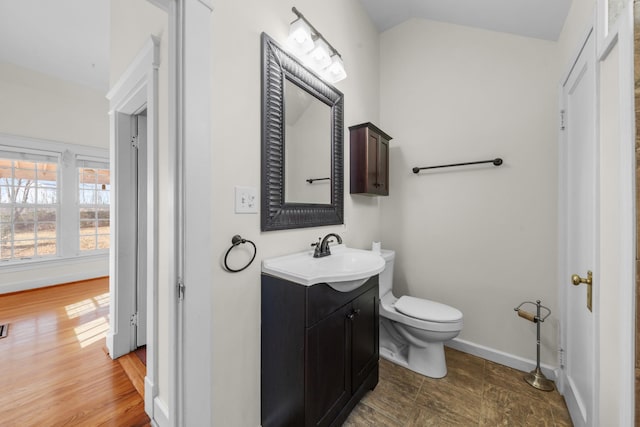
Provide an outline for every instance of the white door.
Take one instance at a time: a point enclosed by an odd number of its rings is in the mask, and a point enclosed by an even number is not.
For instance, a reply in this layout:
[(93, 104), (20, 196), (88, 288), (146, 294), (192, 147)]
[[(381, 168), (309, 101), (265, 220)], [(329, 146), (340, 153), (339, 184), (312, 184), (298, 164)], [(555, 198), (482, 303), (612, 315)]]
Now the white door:
[(137, 131), (137, 166), (136, 170), (137, 192), (137, 227), (136, 298), (136, 308), (137, 318), (135, 334), (136, 340), (136, 347), (146, 346), (147, 340), (147, 235), (147, 161), (147, 123), (146, 110), (143, 113), (136, 115)]
[[(586, 280), (588, 271), (595, 269), (596, 251), (596, 173), (597, 169), (596, 120), (596, 90), (595, 53), (593, 37), (590, 34), (563, 87), (564, 123), (564, 149), (560, 167), (564, 174), (564, 187), (562, 191), (564, 206), (563, 212), (564, 236), (563, 254), (565, 262), (561, 266), (561, 283), (564, 305), (562, 332), (564, 356), (564, 368), (562, 372), (565, 398), (575, 426), (593, 426), (597, 424), (594, 415), (597, 371), (595, 323), (594, 313), (598, 308), (595, 300), (592, 311), (587, 307), (588, 285), (583, 283), (576, 285), (572, 284), (571, 277), (575, 273)], [(593, 287), (599, 285), (594, 282)]]

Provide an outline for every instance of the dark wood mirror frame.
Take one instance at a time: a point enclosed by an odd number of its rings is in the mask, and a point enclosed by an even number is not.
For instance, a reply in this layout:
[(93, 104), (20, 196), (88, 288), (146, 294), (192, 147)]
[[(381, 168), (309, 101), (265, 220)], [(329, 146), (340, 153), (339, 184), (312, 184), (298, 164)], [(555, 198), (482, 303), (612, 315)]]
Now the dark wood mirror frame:
[[(262, 32), (262, 142), (261, 231), (268, 231), (342, 224), (344, 216), (344, 200), (343, 177), (344, 173), (343, 126), (344, 98), (342, 93), (302, 65), (294, 56), (286, 51), (266, 34)], [(284, 102), (284, 93), (285, 79), (289, 80), (331, 107), (331, 204), (285, 203), (284, 179), (285, 175), (285, 126), (284, 122), (286, 106)]]

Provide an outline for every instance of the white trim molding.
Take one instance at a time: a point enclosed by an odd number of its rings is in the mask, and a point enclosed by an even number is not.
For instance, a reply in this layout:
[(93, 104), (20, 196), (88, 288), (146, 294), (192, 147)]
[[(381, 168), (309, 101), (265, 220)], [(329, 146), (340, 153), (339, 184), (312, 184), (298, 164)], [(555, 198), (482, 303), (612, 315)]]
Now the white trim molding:
[(620, 191), (620, 210), (619, 223), (620, 231), (619, 264), (620, 284), (617, 299), (617, 323), (620, 327), (619, 369), (620, 387), (618, 392), (620, 397), (620, 425), (634, 425), (635, 409), (635, 362), (636, 292), (636, 191), (636, 172), (635, 155), (636, 119), (635, 109), (640, 107), (635, 105), (634, 50), (634, 4), (629, 0), (615, 22), (616, 39), (618, 44), (619, 94), (619, 107), (620, 145), (618, 154)]
[(135, 256), (131, 256), (131, 227), (135, 227), (131, 220), (121, 221), (128, 210), (133, 209), (132, 184), (131, 144), (130, 143), (132, 117), (143, 109), (147, 109), (147, 172), (146, 176), (147, 192), (146, 204), (147, 208), (146, 233), (147, 260), (145, 266), (147, 281), (146, 321), (147, 327), (147, 372), (145, 380), (145, 409), (153, 421), (157, 418), (155, 401), (159, 393), (157, 385), (158, 376), (158, 172), (158, 72), (160, 57), (159, 51), (160, 39), (152, 35), (109, 93), (111, 132), (110, 138), (112, 187), (116, 195), (111, 205), (112, 231), (110, 264), (111, 298), (112, 303), (110, 309), (111, 329), (106, 341), (110, 354), (114, 358), (127, 353), (135, 347), (134, 332), (130, 322), (130, 316), (135, 310), (135, 290), (129, 283), (135, 283)]
[[(170, 346), (176, 352), (170, 355), (170, 400), (177, 410), (175, 414), (170, 410), (171, 425), (212, 425), (212, 313), (213, 241), (211, 234), (212, 200), (212, 139), (211, 124), (212, 110), (211, 82), (213, 56), (211, 18), (212, 7), (209, 1), (193, 0), (173, 0), (169, 13), (169, 85), (170, 128), (169, 157), (176, 159), (169, 169), (169, 177), (177, 177), (175, 181), (169, 179), (169, 190), (178, 209), (173, 218), (175, 226), (173, 239), (168, 242), (174, 245), (177, 264), (169, 267), (175, 284), (170, 293), (171, 308), (170, 313)], [(178, 284), (183, 285), (184, 293), (178, 291)]]
[[(0, 294), (10, 293), (87, 280), (109, 276), (108, 254), (101, 254), (99, 255), (92, 255), (69, 258), (61, 258), (49, 259), (8, 266), (2, 268), (2, 272), (4, 277), (0, 290)], [(39, 273), (38, 277), (28, 279), (20, 278), (16, 280), (6, 280), (7, 274), (22, 271), (29, 272), (30, 276)], [(64, 270), (64, 273), (51, 273), (56, 270)]]
[[(153, 412), (154, 416), (152, 419), (153, 425), (160, 427), (171, 427), (172, 425), (169, 418), (169, 410), (165, 402), (157, 397), (153, 401)], [(145, 387), (145, 396), (147, 390)]]

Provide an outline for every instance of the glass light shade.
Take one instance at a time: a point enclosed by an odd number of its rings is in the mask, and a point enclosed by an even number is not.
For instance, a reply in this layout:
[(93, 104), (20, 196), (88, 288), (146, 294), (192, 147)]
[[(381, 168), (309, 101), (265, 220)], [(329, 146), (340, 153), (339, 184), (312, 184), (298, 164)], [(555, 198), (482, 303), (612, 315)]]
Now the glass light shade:
[(288, 38), (288, 43), (295, 54), (302, 55), (310, 51), (314, 48), (314, 43), (312, 37), (312, 31), (309, 25), (303, 20), (300, 18), (291, 23)]
[(339, 55), (335, 54), (331, 57), (331, 64), (325, 69), (324, 74), (325, 79), (332, 83), (335, 83), (344, 79), (347, 77), (346, 71), (342, 60)]
[(315, 42), (315, 47), (308, 55), (307, 61), (311, 67), (320, 72), (321, 71), (331, 64), (331, 57), (330, 52), (331, 50), (326, 42), (323, 39), (319, 38)]

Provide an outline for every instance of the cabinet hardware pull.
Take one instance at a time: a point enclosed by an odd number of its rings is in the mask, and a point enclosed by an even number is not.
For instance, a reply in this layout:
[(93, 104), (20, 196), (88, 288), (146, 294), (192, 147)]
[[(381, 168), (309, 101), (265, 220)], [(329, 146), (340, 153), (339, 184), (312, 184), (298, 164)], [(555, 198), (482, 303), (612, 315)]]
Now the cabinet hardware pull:
[(347, 317), (349, 320), (353, 320), (355, 316), (359, 315), (361, 311), (360, 309), (356, 309), (347, 315)]

